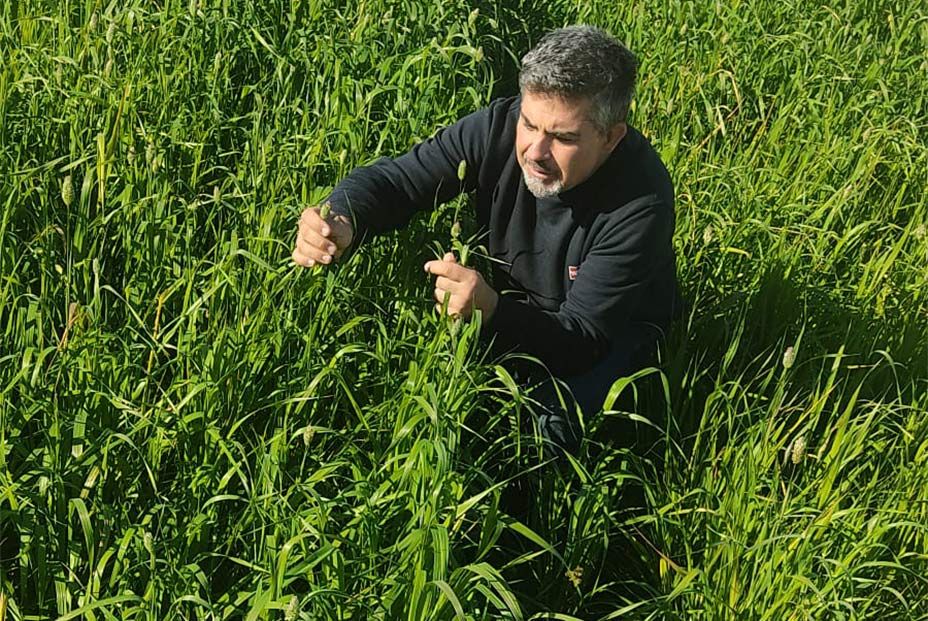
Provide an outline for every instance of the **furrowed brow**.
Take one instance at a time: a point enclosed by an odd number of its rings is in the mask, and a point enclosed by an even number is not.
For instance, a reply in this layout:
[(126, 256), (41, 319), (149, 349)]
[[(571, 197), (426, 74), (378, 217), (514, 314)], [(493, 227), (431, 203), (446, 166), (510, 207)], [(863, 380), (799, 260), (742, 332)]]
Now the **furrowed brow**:
[[(570, 131), (546, 131), (545, 133), (556, 138), (560, 139), (575, 140), (580, 138), (580, 134), (578, 132)], [(525, 125), (533, 128), (537, 126), (520, 110), (520, 117)]]
[[(544, 133), (557, 139), (572, 140), (578, 140), (580, 137), (580, 133), (573, 131), (547, 131)], [(531, 121), (530, 121), (523, 111), (520, 111), (520, 116), (524, 124), (529, 127), (534, 128), (537, 126)]]

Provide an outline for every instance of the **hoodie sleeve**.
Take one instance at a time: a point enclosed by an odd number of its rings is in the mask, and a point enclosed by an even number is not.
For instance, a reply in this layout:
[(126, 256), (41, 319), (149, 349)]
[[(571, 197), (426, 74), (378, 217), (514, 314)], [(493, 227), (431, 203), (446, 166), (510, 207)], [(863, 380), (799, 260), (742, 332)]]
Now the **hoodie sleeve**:
[[(485, 156), (493, 106), (468, 115), (452, 125), (438, 130), (434, 136), (416, 145), (407, 153), (396, 158), (382, 157), (372, 164), (355, 169), (335, 187), (329, 198), (334, 213), (351, 218), (355, 228), (355, 239), (362, 242), (372, 236), (406, 226), (416, 212), (428, 210), (476, 187), (479, 168)], [(464, 161), (465, 178), (459, 180), (459, 170)]]

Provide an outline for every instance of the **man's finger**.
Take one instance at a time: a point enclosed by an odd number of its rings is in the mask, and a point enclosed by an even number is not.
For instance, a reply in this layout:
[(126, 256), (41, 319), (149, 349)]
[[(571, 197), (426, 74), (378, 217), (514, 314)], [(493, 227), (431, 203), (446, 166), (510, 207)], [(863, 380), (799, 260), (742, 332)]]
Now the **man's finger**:
[(450, 303), (452, 295), (452, 293), (448, 291), (438, 288), (434, 288), (434, 297), (439, 304)]
[(456, 263), (456, 259), (453, 253), (451, 252), (446, 252), (442, 260), (446, 262), (449, 262)]
[(301, 225), (300, 230), (300, 236), (302, 240), (311, 245), (328, 254), (333, 254), (337, 251), (337, 247), (335, 243), (320, 234), (307, 225)]
[(425, 271), (437, 276), (444, 276), (452, 280), (460, 281), (467, 272), (467, 268), (464, 268), (456, 263), (447, 261), (440, 261), (434, 260), (426, 263), (424, 266)]
[(309, 258), (301, 253), (298, 249), (295, 249), (292, 254), (292, 258), (295, 263), (303, 267), (313, 267), (316, 263), (313, 259)]
[(330, 263), (332, 259), (332, 255), (300, 238), (298, 238), (296, 246), (296, 250), (305, 257), (320, 263)]
[(460, 289), (461, 284), (459, 282), (455, 281), (443, 276), (439, 276), (436, 280), (435, 284), (436, 288), (453, 293), (457, 293)]
[(320, 216), (318, 207), (311, 207), (306, 209), (301, 213), (300, 220), (301, 227), (305, 224), (313, 230), (326, 237), (331, 234), (331, 229), (327, 222)]
[(461, 314), (460, 312), (449, 307), (445, 307), (445, 305), (439, 302), (434, 305), (436, 312), (441, 313), (444, 308), (446, 308), (446, 314), (453, 317)]
[(302, 266), (306, 266), (307, 259), (296, 249), (294, 249), (291, 254), (291, 258), (295, 264)]
[(319, 216), (315, 209), (309, 209), (304, 211), (299, 220), (299, 229), (302, 235), (307, 231), (312, 231), (326, 239), (331, 232), (329, 225), (323, 220)]

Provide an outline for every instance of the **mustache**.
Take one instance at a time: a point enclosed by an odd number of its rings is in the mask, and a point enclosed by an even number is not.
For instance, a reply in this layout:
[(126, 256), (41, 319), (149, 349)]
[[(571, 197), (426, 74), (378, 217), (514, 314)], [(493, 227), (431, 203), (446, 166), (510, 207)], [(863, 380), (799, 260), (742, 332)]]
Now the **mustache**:
[(556, 172), (557, 170), (556, 166), (555, 166), (534, 160), (526, 159), (525, 164), (531, 166), (547, 174), (550, 173)]

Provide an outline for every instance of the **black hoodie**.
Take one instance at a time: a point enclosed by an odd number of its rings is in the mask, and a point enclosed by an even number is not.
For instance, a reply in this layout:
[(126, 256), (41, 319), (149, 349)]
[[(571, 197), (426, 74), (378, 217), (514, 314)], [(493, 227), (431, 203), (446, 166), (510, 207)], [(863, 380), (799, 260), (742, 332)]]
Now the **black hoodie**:
[[(382, 158), (370, 166), (357, 168), (336, 186), (330, 198), (334, 212), (354, 219), (356, 241), (406, 225), (415, 212), (429, 209), (464, 192), (476, 191), (477, 223), (489, 231), (488, 250), (495, 259), (491, 283), (500, 295), (498, 306), (485, 330), (502, 350), (514, 350), (537, 356), (556, 376), (567, 377), (585, 372), (610, 351), (635, 340), (639, 332), (655, 328), (663, 331), (681, 307), (672, 242), (674, 228), (673, 189), (669, 174), (649, 142), (632, 127), (599, 169), (589, 179), (553, 198), (537, 199), (528, 191), (515, 155), (515, 136), (521, 98), (495, 100), (486, 108), (469, 115), (394, 159)], [(460, 161), (466, 161), (465, 181), (457, 179)]]

